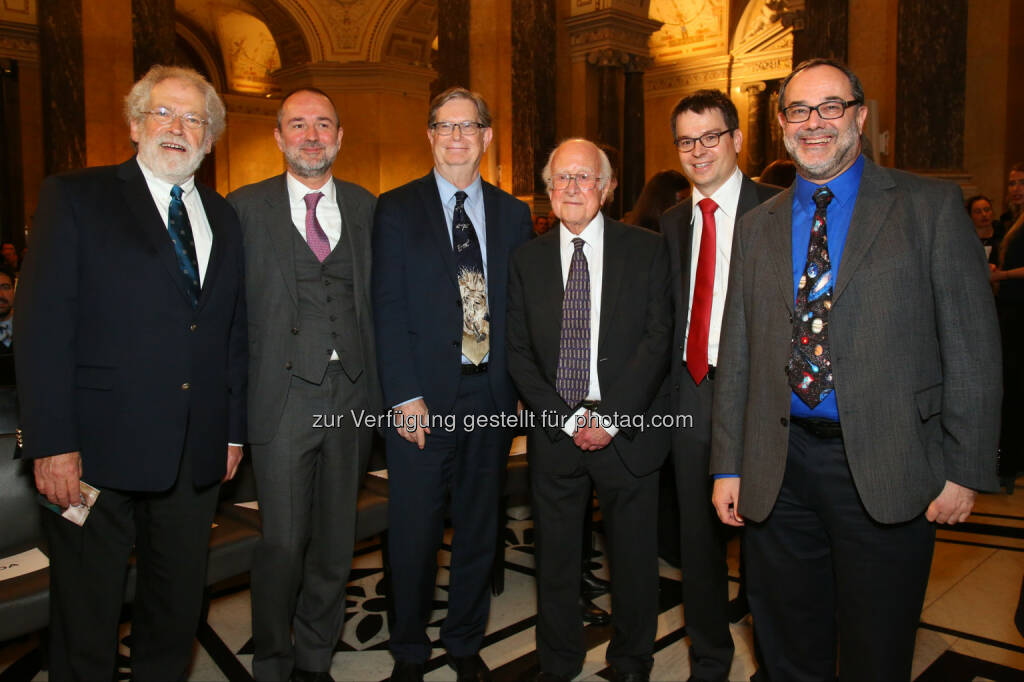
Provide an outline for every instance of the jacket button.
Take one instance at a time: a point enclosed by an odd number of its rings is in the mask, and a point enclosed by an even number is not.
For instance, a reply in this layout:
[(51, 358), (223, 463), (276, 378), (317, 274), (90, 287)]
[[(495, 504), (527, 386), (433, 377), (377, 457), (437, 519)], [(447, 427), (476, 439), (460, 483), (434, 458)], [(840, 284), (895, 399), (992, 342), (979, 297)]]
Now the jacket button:
[(190, 389), (190, 382), (186, 382), (181, 385), (181, 390), (186, 391)]
[(193, 323), (189, 326), (189, 331), (193, 332), (196, 331), (197, 327), (197, 324)]
[(294, 335), (298, 335), (300, 330), (296, 327), (294, 327), (291, 329), (291, 333)]
[(293, 366), (291, 361), (287, 361), (285, 364), (285, 369), (288, 370), (292, 369), (292, 365)]
[(337, 320), (337, 319), (336, 315), (330, 315), (329, 319), (333, 322)]
[(782, 417), (781, 419), (780, 417), (780, 422), (781, 426), (786, 427), (788, 426), (788, 419), (784, 417)]

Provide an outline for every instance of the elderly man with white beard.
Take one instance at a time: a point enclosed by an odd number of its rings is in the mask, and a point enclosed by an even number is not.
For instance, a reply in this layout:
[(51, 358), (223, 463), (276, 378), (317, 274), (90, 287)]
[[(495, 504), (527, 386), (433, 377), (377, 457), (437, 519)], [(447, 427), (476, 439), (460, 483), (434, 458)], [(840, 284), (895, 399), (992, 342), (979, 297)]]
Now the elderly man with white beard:
[(31, 248), (19, 285), (17, 372), (20, 380), (22, 458), (32, 459), (38, 491), (60, 509), (84, 503), (87, 483), (100, 492), (82, 526), (55, 514), (43, 513), (51, 565), (50, 680), (109, 680), (116, 676), (119, 619), (128, 560), (134, 548), (138, 576), (131, 637), (133, 679), (185, 679), (201, 609), (208, 541), (220, 481), (231, 478), (237, 469), (246, 428), (245, 404), (247, 341), (241, 232), (234, 212), (222, 197), (194, 180), (194, 173), (225, 126), (225, 109), (214, 89), (200, 74), (186, 68), (155, 66), (129, 91), (124, 111), (138, 155), (117, 166), (98, 167), (50, 177), (42, 184)]

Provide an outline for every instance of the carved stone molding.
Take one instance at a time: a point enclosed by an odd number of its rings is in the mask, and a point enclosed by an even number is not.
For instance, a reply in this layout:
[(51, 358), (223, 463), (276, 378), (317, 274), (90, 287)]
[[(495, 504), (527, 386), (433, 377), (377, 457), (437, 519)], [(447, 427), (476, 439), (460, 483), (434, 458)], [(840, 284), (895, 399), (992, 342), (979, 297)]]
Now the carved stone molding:
[(644, 88), (645, 96), (660, 96), (675, 93), (684, 93), (704, 87), (709, 87), (713, 84), (720, 85), (729, 81), (730, 75), (730, 70), (728, 62), (723, 60), (715, 60), (719, 63), (707, 65), (697, 68), (657, 68), (646, 72), (644, 80)]
[(221, 95), (229, 115), (236, 115), (266, 117), (276, 117), (277, 111), (280, 104), (280, 98), (258, 97), (226, 93)]
[(0, 57), (35, 62), (39, 62), (39, 35), (37, 27), (13, 22), (0, 21)]
[(328, 92), (349, 91), (355, 92), (390, 93), (403, 95), (410, 94), (428, 97), (430, 83), (438, 76), (434, 70), (424, 67), (393, 63), (348, 62), (343, 64), (333, 63), (310, 64), (282, 69), (274, 73), (275, 81), (281, 84), (283, 90), (306, 85), (312, 85)]
[(649, 57), (648, 38), (660, 28), (662, 23), (616, 9), (602, 9), (567, 19), (564, 24), (568, 28), (570, 57), (575, 61), (590, 60), (592, 54), (600, 54), (610, 50), (607, 54), (622, 53), (629, 56)]

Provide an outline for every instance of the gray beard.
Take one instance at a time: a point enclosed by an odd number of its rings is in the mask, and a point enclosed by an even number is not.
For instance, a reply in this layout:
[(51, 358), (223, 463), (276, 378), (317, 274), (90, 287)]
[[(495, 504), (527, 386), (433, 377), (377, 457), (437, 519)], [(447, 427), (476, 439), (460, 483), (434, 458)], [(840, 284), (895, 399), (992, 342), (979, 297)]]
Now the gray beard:
[(295, 176), (306, 178), (314, 178), (319, 177), (330, 171), (336, 158), (336, 154), (326, 156), (323, 163), (314, 166), (306, 162), (297, 154), (293, 154), (286, 153), (285, 155), (289, 168)]

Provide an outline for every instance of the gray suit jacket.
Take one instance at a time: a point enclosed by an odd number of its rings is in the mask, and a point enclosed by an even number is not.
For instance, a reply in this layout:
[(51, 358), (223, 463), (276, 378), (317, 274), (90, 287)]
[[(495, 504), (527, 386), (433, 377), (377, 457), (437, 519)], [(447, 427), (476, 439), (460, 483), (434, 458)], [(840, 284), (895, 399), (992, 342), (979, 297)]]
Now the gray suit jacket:
[[(918, 516), (942, 489), (945, 479), (979, 490), (997, 488), (995, 457), (1001, 394), (1001, 366), (997, 324), (984, 255), (962, 207), (961, 193), (955, 185), (879, 167), (867, 160), (834, 290), (830, 321), (833, 374), (847, 458), (857, 490), (869, 514), (880, 523), (898, 523)], [(736, 228), (714, 401), (711, 473), (740, 473), (739, 512), (758, 522), (770, 514), (782, 484), (787, 454), (790, 389), (785, 371), (790, 353), (794, 302), (791, 236), (792, 187), (745, 215)]]
[[(292, 351), (299, 312), (292, 233), (295, 229), (289, 208), (286, 175), (282, 174), (236, 190), (226, 197), (237, 212), (242, 225), (246, 265), (249, 311), (249, 442), (257, 444), (267, 443), (276, 434), (287, 397), (291, 375), (289, 360)], [(381, 400), (373, 336), (373, 323), (370, 296), (371, 233), (375, 199), (371, 193), (357, 185), (335, 179), (336, 195), (341, 212), (343, 228), (351, 237), (354, 254), (354, 301), (365, 368), (365, 384), (368, 395), (367, 410), (375, 413), (380, 411)]]

